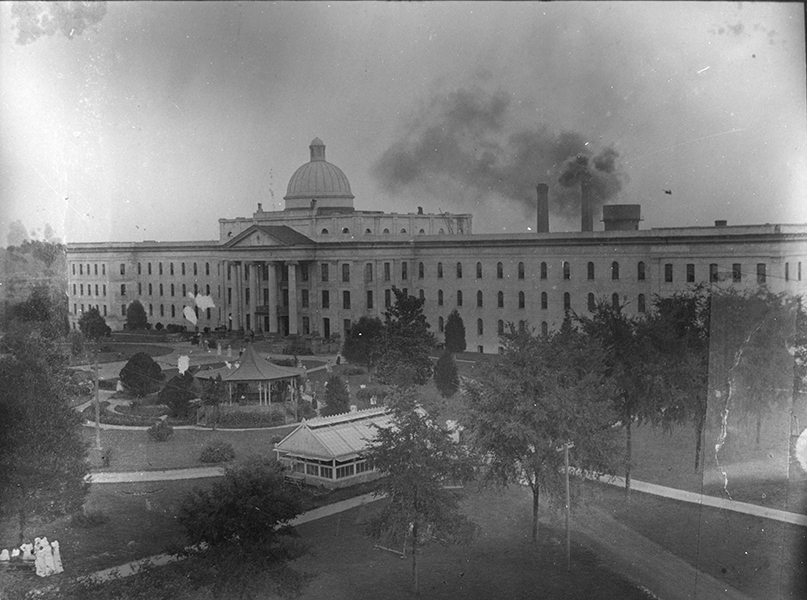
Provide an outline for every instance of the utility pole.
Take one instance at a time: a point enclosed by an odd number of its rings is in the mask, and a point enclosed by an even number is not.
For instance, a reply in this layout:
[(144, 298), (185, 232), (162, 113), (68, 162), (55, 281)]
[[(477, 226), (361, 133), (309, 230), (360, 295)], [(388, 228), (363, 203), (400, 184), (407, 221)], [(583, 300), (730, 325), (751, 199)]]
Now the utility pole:
[(571, 571), (570, 548), (570, 505), (569, 454), (569, 449), (574, 448), (574, 442), (567, 442), (561, 447), (555, 449), (558, 452), (564, 451), (565, 483), (565, 492), (566, 496), (565, 501), (565, 515), (566, 537), (566, 553), (567, 571)]
[(95, 360), (94, 368), (95, 376), (95, 440), (96, 450), (102, 450), (100, 435), (100, 409), (99, 386), (99, 372), (98, 357), (99, 349), (97, 345), (98, 341), (96, 339)]

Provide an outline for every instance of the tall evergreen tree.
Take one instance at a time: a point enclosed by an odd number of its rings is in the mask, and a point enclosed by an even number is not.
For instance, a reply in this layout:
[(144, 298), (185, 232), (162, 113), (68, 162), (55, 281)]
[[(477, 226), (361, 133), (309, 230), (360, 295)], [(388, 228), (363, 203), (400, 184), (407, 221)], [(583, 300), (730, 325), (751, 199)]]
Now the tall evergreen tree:
[(83, 313), (79, 320), (79, 328), (82, 334), (88, 339), (93, 340), (97, 340), (106, 335), (109, 329), (104, 318), (96, 307), (92, 307)]
[(135, 300), (126, 307), (126, 325), (129, 330), (143, 330), (148, 328), (148, 320), (144, 306), (137, 300)]
[(445, 348), (454, 353), (466, 351), (466, 339), (464, 323), (458, 311), (455, 308), (449, 315), (446, 321), (445, 328)]
[(363, 316), (352, 325), (345, 338), (342, 349), (342, 355), (350, 362), (364, 365), (371, 370), (380, 352), (380, 344), (383, 339), (384, 326), (380, 318)]
[(424, 300), (406, 294), (397, 288), (393, 287), (395, 302), (385, 314), (384, 331), (381, 354), (377, 364), (378, 377), (382, 382), (401, 385), (416, 384), (425, 384), (431, 376), (433, 368), (429, 355), (435, 344), (435, 337), (429, 330), (430, 326), (423, 312)]
[(435, 366), (434, 376), (436, 387), (443, 397), (448, 398), (454, 395), (459, 388), (459, 377), (457, 367), (452, 353), (446, 348), (439, 358)]
[(333, 375), (328, 378), (325, 393), (325, 406), (322, 411), (323, 416), (329, 416), (344, 413), (350, 411), (350, 395), (345, 381), (339, 375)]
[(149, 355), (143, 352), (140, 352), (132, 356), (120, 372), (120, 380), (125, 389), (126, 389), (140, 398), (158, 389), (164, 377), (161, 368)]

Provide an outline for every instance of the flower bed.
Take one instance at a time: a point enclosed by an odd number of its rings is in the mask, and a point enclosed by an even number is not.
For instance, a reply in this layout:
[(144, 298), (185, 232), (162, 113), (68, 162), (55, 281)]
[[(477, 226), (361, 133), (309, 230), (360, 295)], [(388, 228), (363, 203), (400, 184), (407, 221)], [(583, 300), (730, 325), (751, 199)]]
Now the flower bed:
[[(153, 425), (158, 419), (158, 417), (151, 417), (132, 414), (125, 414), (109, 410), (109, 402), (103, 401), (101, 404), (100, 422), (105, 424), (116, 425), (146, 427)], [(91, 403), (82, 413), (84, 419), (91, 422), (95, 421), (95, 412), (94, 407)], [(178, 419), (169, 417), (166, 422), (170, 425), (187, 425), (194, 424), (193, 419)]]

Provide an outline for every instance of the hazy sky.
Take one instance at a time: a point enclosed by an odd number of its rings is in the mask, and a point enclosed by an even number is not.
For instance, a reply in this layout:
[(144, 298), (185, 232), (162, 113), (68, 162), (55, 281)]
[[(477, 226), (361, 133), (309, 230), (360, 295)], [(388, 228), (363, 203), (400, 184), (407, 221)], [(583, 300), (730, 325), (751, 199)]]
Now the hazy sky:
[(66, 241), (184, 240), (217, 238), (219, 217), (250, 216), (260, 201), (266, 210), (282, 208), (289, 178), (309, 157), (308, 143), (317, 135), (327, 144), (327, 159), (341, 168), (350, 180), (356, 208), (404, 212), (423, 209), (474, 213), (475, 232), (522, 232), (535, 221), (535, 184), (549, 182), (553, 229), (577, 228), (580, 219), (562, 219), (576, 211), (577, 187), (558, 183), (571, 158), (583, 153), (601, 180), (601, 201), (643, 204), (644, 227), (711, 225), (716, 218), (730, 223), (807, 222), (807, 121), (803, 8), (800, 4), (674, 3), (249, 3), (111, 2), (101, 21), (70, 39), (60, 33), (19, 44), (10, 2), (0, 5), (0, 244), (10, 222), (21, 219), (30, 231), (49, 224)]

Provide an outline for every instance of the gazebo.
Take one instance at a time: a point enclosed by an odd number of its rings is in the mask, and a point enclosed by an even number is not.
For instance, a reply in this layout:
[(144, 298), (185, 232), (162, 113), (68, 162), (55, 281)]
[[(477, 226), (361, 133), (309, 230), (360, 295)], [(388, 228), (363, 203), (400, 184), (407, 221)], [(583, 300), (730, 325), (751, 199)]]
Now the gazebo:
[(248, 345), (239, 360), (237, 368), (223, 368), (197, 372), (195, 376), (200, 379), (215, 379), (218, 375), (227, 384), (231, 404), (234, 396), (238, 398), (240, 403), (247, 404), (256, 399), (259, 406), (267, 406), (271, 404), (273, 397), (273, 386), (275, 396), (279, 395), (283, 396), (282, 401), (286, 400), (286, 394), (290, 394), (293, 398), (297, 392), (296, 385), (298, 378), (303, 375), (304, 370), (290, 367), (284, 367), (271, 363), (259, 355), (252, 346)]

